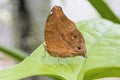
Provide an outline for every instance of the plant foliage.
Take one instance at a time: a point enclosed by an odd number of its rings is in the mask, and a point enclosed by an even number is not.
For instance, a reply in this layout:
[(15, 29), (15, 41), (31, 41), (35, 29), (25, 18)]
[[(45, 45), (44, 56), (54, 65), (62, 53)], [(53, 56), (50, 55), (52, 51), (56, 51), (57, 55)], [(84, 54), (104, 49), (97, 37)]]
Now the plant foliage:
[(120, 77), (120, 30), (120, 25), (116, 24), (106, 20), (100, 20), (102, 19), (98, 20), (84, 21), (80, 22), (76, 23), (76, 24), (78, 28), (82, 33), (84, 37), (86, 42), (87, 52), (87, 58), (81, 57), (81, 56), (66, 58), (56, 58), (49, 55), (47, 53), (44, 48), (44, 44), (40, 46), (29, 56), (23, 61), (15, 66), (5, 70), (0, 71), (0, 79), (3, 80), (16, 80), (31, 76), (36, 75), (44, 75), (53, 77), (57, 78), (61, 80), (91, 80), (99, 78), (110, 77)]

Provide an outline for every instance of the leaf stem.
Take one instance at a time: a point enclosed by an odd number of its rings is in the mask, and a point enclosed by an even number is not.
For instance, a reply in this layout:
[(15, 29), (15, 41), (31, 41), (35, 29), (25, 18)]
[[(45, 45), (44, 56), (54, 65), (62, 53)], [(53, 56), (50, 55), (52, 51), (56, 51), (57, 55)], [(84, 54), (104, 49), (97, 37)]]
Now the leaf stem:
[(5, 47), (0, 45), (0, 51), (1, 51), (6, 54), (10, 56), (19, 61), (25, 60), (23, 59), (27, 56), (25, 52), (15, 49), (9, 49)]

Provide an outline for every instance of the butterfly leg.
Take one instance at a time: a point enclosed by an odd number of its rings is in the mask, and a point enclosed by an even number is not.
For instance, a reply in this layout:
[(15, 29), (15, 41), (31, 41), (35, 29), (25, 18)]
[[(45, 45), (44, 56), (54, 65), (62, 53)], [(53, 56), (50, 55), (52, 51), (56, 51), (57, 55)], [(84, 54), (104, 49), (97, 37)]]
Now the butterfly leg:
[(45, 44), (43, 44), (44, 48), (44, 52), (42, 56), (40, 57), (44, 58), (45, 58), (45, 57), (47, 53), (47, 51), (45, 49), (46, 45), (45, 47)]

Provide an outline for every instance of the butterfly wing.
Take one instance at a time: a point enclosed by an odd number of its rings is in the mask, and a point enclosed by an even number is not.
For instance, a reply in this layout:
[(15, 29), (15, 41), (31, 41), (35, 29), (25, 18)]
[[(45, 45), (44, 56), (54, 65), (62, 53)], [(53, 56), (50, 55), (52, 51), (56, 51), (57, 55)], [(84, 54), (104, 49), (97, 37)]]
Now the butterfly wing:
[(82, 47), (86, 45), (84, 45), (84, 40), (82, 35), (77, 29), (75, 26), (75, 24), (65, 16), (62, 10), (59, 6), (54, 6), (56, 7), (53, 7), (47, 19), (45, 29), (45, 37), (46, 47), (45, 47), (46, 49), (49, 53), (50, 54), (53, 56), (66, 57), (79, 55), (83, 55), (85, 53), (85, 49), (82, 49)]

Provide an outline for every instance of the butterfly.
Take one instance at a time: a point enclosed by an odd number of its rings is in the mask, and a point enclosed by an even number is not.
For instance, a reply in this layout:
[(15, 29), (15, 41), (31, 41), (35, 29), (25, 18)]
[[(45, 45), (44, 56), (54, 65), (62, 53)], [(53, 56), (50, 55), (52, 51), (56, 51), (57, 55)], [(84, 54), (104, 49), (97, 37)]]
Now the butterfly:
[(46, 21), (45, 28), (45, 45), (46, 43), (45, 47), (46, 51), (51, 55), (55, 57), (60, 57), (64, 58), (67, 57), (80, 56), (84, 56), (85, 58), (86, 54), (86, 50), (84, 37), (83, 37), (81, 32), (77, 29), (73, 21), (72, 21), (68, 18), (67, 17), (64, 13), (61, 7), (59, 6), (54, 6), (51, 10)]

